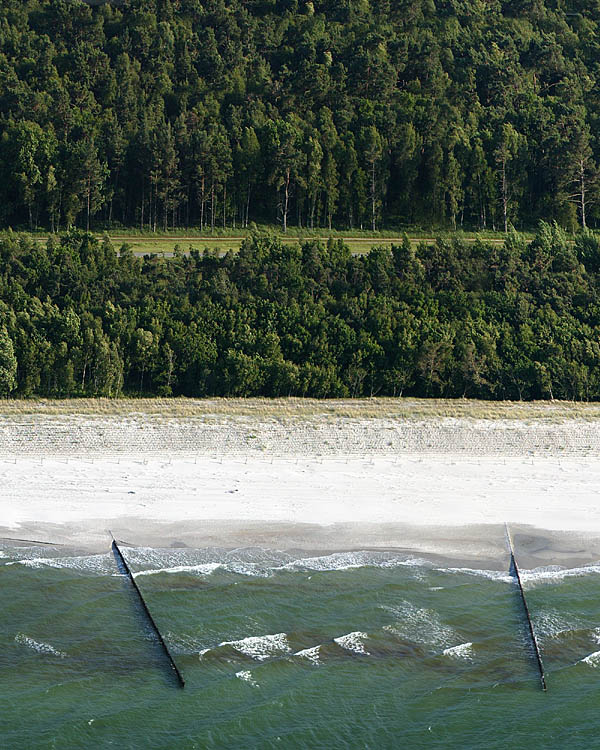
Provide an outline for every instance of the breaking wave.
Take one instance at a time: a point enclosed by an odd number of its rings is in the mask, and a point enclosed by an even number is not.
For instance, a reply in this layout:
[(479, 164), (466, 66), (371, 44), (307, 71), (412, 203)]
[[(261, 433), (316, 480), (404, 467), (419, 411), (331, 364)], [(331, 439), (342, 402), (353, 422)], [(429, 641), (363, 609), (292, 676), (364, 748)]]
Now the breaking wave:
[(319, 653), (322, 646), (318, 645), (313, 647), (304, 649), (296, 652), (293, 656), (298, 656), (306, 659), (310, 661), (315, 664), (319, 664)]
[(308, 558), (302, 558), (294, 560), (276, 568), (273, 570), (316, 571), (325, 571), (346, 570), (364, 567), (392, 568), (403, 567), (429, 568), (433, 567), (431, 562), (422, 558), (400, 557), (386, 553), (380, 553), (369, 551), (360, 551), (358, 552), (342, 552)]
[(444, 649), (442, 653), (444, 655), (456, 659), (473, 660), (473, 642), (466, 642), (455, 646)]
[(15, 637), (15, 642), (25, 646), (33, 650), (38, 653), (55, 656), (61, 658), (65, 658), (68, 656), (66, 652), (61, 651), (55, 648), (51, 645), (45, 642), (37, 641), (30, 637), (22, 633), (18, 633)]
[(521, 578), (524, 584), (549, 583), (555, 583), (560, 582), (567, 578), (591, 575), (600, 573), (600, 565), (596, 563), (588, 565), (572, 568), (564, 568), (560, 566), (550, 566), (540, 567), (529, 570), (520, 570)]
[[(420, 558), (399, 556), (391, 553), (366, 551), (338, 552), (314, 557), (298, 558), (283, 552), (271, 551), (253, 548), (228, 551), (218, 549), (193, 551), (187, 550), (174, 554), (170, 551), (161, 558), (157, 550), (138, 549), (134, 552), (130, 549), (126, 549), (128, 564), (143, 568), (134, 572), (134, 576), (153, 575), (167, 573), (181, 573), (204, 576), (222, 572), (255, 577), (269, 577), (281, 572), (323, 572), (340, 571), (368, 567), (387, 569), (401, 567), (417, 570), (434, 567), (430, 561)], [(145, 567), (150, 563), (151, 567)]]
[(437, 613), (430, 609), (420, 608), (406, 600), (395, 606), (381, 605), (379, 607), (394, 615), (396, 619), (393, 624), (385, 625), (384, 630), (402, 638), (440, 648), (447, 648), (458, 639), (453, 628), (441, 622)]
[(554, 638), (564, 633), (568, 633), (575, 630), (585, 629), (584, 623), (577, 619), (572, 613), (566, 614), (562, 614), (554, 609), (535, 610), (532, 614), (532, 619), (535, 629), (536, 634), (543, 638)]
[(368, 637), (367, 633), (359, 631), (355, 631), (335, 638), (332, 640), (343, 648), (356, 654), (369, 655), (369, 653), (365, 647), (364, 642)]
[(259, 684), (253, 679), (252, 674), (249, 670), (242, 670), (235, 673), (236, 677), (248, 683), (253, 687), (259, 687)]
[(259, 661), (265, 660), (271, 657), (291, 652), (291, 650), (286, 633), (278, 633), (261, 636), (251, 636), (240, 640), (232, 641), (224, 641), (219, 644), (219, 647), (229, 646), (243, 654)]
[(31, 568), (46, 568), (67, 569), (89, 574), (109, 575), (115, 572), (115, 567), (113, 559), (109, 552), (101, 555), (94, 555), (50, 558), (46, 557), (36, 557), (28, 558), (6, 563), (6, 565), (20, 565)]
[(591, 653), (585, 657), (580, 660), (581, 663), (584, 663), (592, 667), (596, 668), (600, 667), (600, 650), (595, 652)]
[(494, 581), (510, 583), (514, 581), (514, 578), (507, 571), (482, 569), (476, 569), (465, 567), (451, 567), (449, 568), (437, 568), (437, 570), (441, 572), (460, 573), (471, 576), (482, 577)]
[(216, 570), (223, 567), (220, 563), (204, 563), (206, 564), (192, 565), (183, 565), (153, 569), (143, 570), (133, 573), (134, 577), (153, 575), (164, 573), (195, 573), (201, 575), (208, 575), (212, 573)]

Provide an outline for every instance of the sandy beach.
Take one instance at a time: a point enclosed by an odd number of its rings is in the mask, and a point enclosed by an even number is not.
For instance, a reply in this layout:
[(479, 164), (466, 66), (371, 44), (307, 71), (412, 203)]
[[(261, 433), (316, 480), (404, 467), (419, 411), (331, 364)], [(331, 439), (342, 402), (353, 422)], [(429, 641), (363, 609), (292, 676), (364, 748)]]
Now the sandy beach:
[(505, 521), (512, 526), (524, 564), (583, 564), (600, 558), (600, 423), (595, 419), (484, 419), (451, 417), (408, 419), (401, 417), (258, 415), (203, 414), (200, 418), (133, 413), (103, 416), (38, 414), (0, 417), (0, 532), (6, 538), (25, 538), (103, 550), (112, 533), (129, 544), (155, 546), (258, 546), (309, 551), (391, 547), (429, 556), (501, 567), (506, 564)]

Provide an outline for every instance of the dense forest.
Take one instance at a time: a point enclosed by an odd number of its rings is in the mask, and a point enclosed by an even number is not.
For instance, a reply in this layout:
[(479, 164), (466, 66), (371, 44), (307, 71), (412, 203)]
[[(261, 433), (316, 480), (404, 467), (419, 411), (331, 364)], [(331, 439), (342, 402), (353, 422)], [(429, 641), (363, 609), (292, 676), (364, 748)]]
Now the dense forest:
[(45, 245), (9, 232), (0, 237), (0, 396), (56, 396), (142, 394), (203, 396), (300, 395), (321, 397), (395, 395), (529, 399), (536, 398), (600, 399), (600, 241), (587, 231), (571, 241), (558, 225), (542, 223), (534, 240), (528, 243), (512, 230), (501, 244), (442, 239), (414, 247), (407, 239), (396, 247), (375, 247), (365, 256), (354, 256), (341, 240), (284, 245), (279, 238), (258, 233), (245, 241), (239, 253), (177, 252), (174, 258), (136, 257), (126, 245), (118, 252), (109, 243), (77, 228)]
[(150, 230), (184, 227), (247, 226), (249, 221), (344, 228), (422, 226), (501, 229), (535, 227), (541, 218), (569, 229), (595, 227), (600, 217), (598, 170), (600, 97), (600, 6), (597, 0), (130, 0), (108, 3), (73, 0), (0, 0), (0, 226), (51, 229), (129, 226)]

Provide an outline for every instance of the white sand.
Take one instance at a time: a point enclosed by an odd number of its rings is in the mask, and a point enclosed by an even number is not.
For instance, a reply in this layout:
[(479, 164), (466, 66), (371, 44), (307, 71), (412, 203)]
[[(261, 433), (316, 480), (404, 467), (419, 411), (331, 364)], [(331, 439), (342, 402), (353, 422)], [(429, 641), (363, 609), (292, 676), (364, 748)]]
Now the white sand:
[(216, 459), (208, 457), (170, 459), (166, 456), (145, 458), (28, 458), (0, 459), (0, 516), (3, 526), (17, 529), (20, 525), (33, 523), (74, 524), (102, 518), (101, 530), (117, 525), (120, 517), (163, 522), (223, 520), (301, 523), (328, 525), (336, 523), (393, 523), (449, 525), (492, 524), (507, 521), (558, 530), (600, 531), (600, 463), (596, 459), (535, 457), (529, 458), (470, 458), (463, 456), (341, 458), (264, 458), (254, 456)]

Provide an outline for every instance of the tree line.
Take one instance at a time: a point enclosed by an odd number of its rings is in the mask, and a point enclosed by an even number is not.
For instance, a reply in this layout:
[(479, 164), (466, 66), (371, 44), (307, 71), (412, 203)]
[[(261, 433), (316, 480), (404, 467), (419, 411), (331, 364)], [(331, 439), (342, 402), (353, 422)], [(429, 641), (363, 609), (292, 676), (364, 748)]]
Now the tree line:
[(284, 245), (277, 237), (256, 233), (244, 242), (240, 251), (220, 257), (215, 252), (177, 249), (174, 258), (134, 256), (127, 244), (118, 251), (109, 242), (77, 229), (43, 244), (13, 233), (0, 235), (0, 396), (119, 396), (123, 394), (206, 396), (280, 396), (347, 397), (401, 395), (498, 399), (600, 399), (600, 241), (588, 231), (571, 240), (557, 224), (542, 224), (530, 243), (511, 230), (502, 244), (442, 239), (413, 246), (407, 239), (394, 247), (376, 246), (365, 256), (354, 256), (341, 240)]
[(0, 225), (51, 229), (129, 226), (149, 231), (182, 227), (243, 227), (252, 221), (309, 227), (460, 226), (484, 229), (536, 226), (540, 219), (555, 220), (566, 229), (596, 225), (600, 217), (598, 204), (600, 11), (596, 0), (324, 0), (137, 0), (88, 4), (79, 0), (0, 0)]

